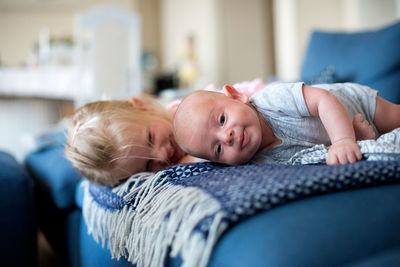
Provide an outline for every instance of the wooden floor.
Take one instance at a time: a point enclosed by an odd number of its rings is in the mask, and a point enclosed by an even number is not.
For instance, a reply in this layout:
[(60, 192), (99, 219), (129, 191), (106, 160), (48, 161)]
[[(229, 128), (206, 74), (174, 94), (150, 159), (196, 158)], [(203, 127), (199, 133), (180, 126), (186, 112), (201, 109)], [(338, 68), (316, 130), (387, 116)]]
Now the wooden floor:
[(58, 263), (54, 252), (47, 241), (45, 237), (41, 231), (38, 231), (38, 259), (39, 267), (56, 267), (61, 265)]

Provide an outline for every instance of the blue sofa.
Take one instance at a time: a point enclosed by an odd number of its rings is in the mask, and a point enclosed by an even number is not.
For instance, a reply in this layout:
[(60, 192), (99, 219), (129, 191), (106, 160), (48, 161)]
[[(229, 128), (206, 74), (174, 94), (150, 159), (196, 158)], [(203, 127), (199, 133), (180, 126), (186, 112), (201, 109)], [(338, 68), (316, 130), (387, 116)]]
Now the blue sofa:
[(394, 103), (400, 103), (400, 55), (399, 51), (400, 43), (400, 22), (393, 24), (378, 30), (352, 33), (314, 31), (311, 36), (306, 52), (300, 78), (304, 82), (313, 84), (320, 83), (351, 82), (358, 83), (369, 86), (377, 90), (382, 97)]
[(33, 178), (35, 185), (35, 192), (37, 207), (38, 226), (41, 229), (57, 256), (57, 266), (132, 266), (128, 262), (112, 260), (109, 251), (95, 242), (92, 237), (87, 234), (87, 229), (83, 219), (81, 210), (83, 193), (80, 189), (80, 184), (83, 179), (81, 175), (74, 169), (64, 155), (64, 132), (45, 133), (41, 138), (53, 141), (44, 143), (40, 149), (28, 155), (25, 160), (25, 164), (26, 168)]
[(37, 241), (35, 209), (35, 205), (33, 191), (33, 182), (21, 164), (19, 164), (13, 156), (5, 152), (0, 152), (0, 244), (1, 266), (37, 266)]
[[(225, 233), (217, 244), (208, 266), (341, 266), (400, 266), (400, 207), (400, 184), (391, 184), (316, 196), (289, 203), (247, 219)], [(119, 261), (112, 259), (109, 251), (96, 243), (88, 233), (82, 214), (82, 202), (83, 192), (81, 184), (83, 178), (75, 171), (64, 157), (64, 149), (62, 144), (53, 144), (33, 153), (26, 158), (26, 165), (35, 181), (38, 196), (37, 200), (39, 225), (59, 257), (59, 263), (63, 262), (67, 266), (133, 266), (123, 258)], [(180, 266), (180, 258), (169, 259), (169, 266)]]
[[(262, 212), (243, 221), (225, 233), (216, 245), (209, 262), (209, 266), (228, 266), (232, 267), (249, 266), (400, 266), (400, 184), (391, 184), (357, 189), (315, 196), (285, 204), (266, 212)], [(64, 157), (64, 146), (63, 133), (55, 133), (56, 137), (49, 137), (55, 142), (47, 142), (39, 149), (26, 157), (25, 164), (36, 185), (36, 199), (39, 225), (60, 259), (66, 266), (82, 267), (97, 266), (133, 266), (123, 258), (119, 261), (112, 259), (109, 251), (96, 243), (88, 233), (82, 214), (82, 205), (83, 191), (81, 184), (83, 179)], [(371, 86), (380, 91), (382, 96), (396, 103), (400, 103), (400, 54), (397, 49), (400, 45), (400, 22), (381, 30), (354, 34), (319, 32), (313, 33), (305, 58), (301, 79), (311, 83), (345, 81), (362, 83)], [(165, 266), (179, 266), (181, 262), (179, 258), (165, 260)]]

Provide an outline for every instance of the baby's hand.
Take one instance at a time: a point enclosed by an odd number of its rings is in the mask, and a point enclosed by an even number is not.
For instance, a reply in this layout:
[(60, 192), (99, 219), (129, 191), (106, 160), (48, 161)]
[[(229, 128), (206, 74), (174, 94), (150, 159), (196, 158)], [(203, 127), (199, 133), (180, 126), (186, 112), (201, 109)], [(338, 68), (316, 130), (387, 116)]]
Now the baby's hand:
[(359, 147), (353, 138), (344, 138), (346, 139), (341, 139), (332, 144), (328, 151), (328, 154), (326, 162), (328, 165), (332, 165), (343, 164), (353, 163), (359, 160), (361, 160), (362, 156), (361, 152)]

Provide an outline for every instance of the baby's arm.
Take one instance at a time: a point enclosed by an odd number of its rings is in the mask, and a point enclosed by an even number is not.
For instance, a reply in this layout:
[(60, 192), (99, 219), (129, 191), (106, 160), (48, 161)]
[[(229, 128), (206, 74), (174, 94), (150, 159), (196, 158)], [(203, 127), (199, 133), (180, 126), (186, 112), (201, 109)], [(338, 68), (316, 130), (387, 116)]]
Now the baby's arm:
[(361, 159), (362, 155), (359, 146), (357, 145), (354, 131), (350, 116), (349, 115), (344, 107), (334, 95), (324, 89), (303, 85), (303, 93), (306, 104), (309, 111), (312, 116), (319, 116), (330, 138), (332, 144), (328, 151), (327, 164), (331, 165), (352, 163)]

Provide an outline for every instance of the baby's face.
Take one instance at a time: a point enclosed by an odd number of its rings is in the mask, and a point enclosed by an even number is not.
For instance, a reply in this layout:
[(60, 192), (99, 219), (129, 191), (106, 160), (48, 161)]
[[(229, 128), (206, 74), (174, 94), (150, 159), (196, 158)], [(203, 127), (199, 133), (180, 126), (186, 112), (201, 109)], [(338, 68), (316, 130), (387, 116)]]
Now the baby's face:
[(185, 151), (194, 156), (210, 160), (216, 162), (233, 165), (247, 163), (254, 155), (260, 146), (262, 138), (260, 122), (256, 111), (247, 102), (247, 97), (245, 101), (220, 93), (200, 91), (187, 97), (181, 104), (175, 116), (174, 121), (175, 133), (178, 143)]

